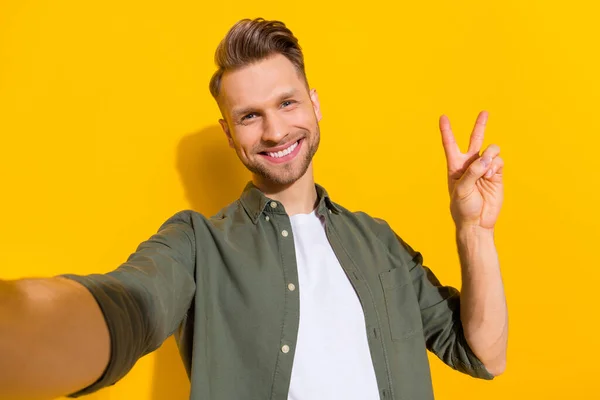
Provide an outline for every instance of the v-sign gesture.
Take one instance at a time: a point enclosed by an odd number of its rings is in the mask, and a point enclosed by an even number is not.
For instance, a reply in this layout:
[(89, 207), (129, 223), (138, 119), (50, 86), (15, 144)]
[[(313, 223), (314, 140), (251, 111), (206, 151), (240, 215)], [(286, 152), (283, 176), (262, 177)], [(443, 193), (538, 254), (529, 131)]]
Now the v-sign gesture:
[(440, 116), (439, 126), (447, 162), (448, 186), (451, 199), (451, 214), (457, 227), (476, 226), (491, 230), (493, 229), (499, 215), (503, 200), (503, 181), (502, 177), (503, 161), (500, 156), (500, 148), (496, 145), (491, 145), (480, 154), (484, 138), (485, 125), (488, 117), (487, 112), (482, 111), (478, 116), (470, 138), (469, 148), (466, 153), (462, 153), (453, 135), (448, 117), (444, 115)]

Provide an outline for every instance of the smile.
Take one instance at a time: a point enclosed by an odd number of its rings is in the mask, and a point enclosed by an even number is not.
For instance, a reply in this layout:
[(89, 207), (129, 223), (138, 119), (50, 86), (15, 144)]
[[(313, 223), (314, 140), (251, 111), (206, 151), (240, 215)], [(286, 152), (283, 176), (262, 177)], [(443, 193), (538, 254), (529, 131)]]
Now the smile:
[(287, 148), (283, 150), (276, 152), (266, 152), (267, 155), (274, 158), (280, 158), (285, 156), (289, 154), (298, 146), (298, 142), (295, 142)]
[(267, 151), (260, 153), (264, 157), (269, 161), (277, 164), (286, 162), (292, 160), (299, 153), (302, 143), (304, 139), (301, 139), (295, 142), (294, 142), (285, 148), (281, 150), (275, 152), (271, 152)]

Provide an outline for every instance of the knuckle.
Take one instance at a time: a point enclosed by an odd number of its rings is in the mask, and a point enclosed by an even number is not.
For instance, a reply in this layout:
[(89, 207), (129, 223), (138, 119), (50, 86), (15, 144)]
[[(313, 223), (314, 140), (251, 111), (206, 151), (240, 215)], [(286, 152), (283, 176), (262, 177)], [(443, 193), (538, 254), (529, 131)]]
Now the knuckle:
[(499, 146), (495, 144), (490, 144), (486, 149), (483, 154), (488, 155), (492, 155), (497, 156), (500, 152), (500, 148)]
[(478, 162), (479, 163), (474, 163), (466, 170), (465, 175), (467, 178), (471, 177), (475, 177), (480, 175), (482, 170), (486, 169), (485, 168), (482, 164)]

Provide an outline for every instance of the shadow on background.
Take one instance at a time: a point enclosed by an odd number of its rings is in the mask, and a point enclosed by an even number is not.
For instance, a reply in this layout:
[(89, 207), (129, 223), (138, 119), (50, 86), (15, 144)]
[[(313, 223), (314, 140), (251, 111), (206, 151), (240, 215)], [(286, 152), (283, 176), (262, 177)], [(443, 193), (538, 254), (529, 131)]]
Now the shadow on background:
[[(225, 135), (219, 126), (212, 126), (184, 137), (180, 142), (177, 149), (177, 168), (191, 209), (207, 216), (213, 215), (222, 208), (238, 198), (250, 177), (249, 173), (241, 163), (237, 157), (234, 150), (229, 147)], [(172, 335), (155, 353), (155, 363), (152, 390), (152, 400), (182, 400), (189, 399), (190, 383), (179, 355), (178, 347)]]
[(229, 147), (227, 139), (219, 125), (206, 128), (197, 133), (184, 137), (179, 144), (177, 151), (177, 167), (189, 203), (191, 208), (207, 216), (213, 215), (222, 208), (237, 199), (240, 195), (245, 185), (250, 179), (250, 174), (238, 158), (234, 150)]

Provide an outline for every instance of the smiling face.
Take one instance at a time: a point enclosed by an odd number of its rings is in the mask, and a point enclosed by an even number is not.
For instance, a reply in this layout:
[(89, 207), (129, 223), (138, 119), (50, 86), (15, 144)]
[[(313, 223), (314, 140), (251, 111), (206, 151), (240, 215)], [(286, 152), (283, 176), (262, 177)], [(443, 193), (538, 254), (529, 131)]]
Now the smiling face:
[(321, 116), (316, 90), (308, 91), (305, 81), (291, 62), (282, 54), (276, 54), (270, 57), (233, 71), (226, 72), (223, 76), (218, 100), (224, 119), (219, 121), (228, 138), (230, 146), (234, 148), (240, 160), (254, 175), (259, 181), (269, 185), (284, 186), (292, 184), (306, 173), (318, 148), (320, 138), (319, 123)]

